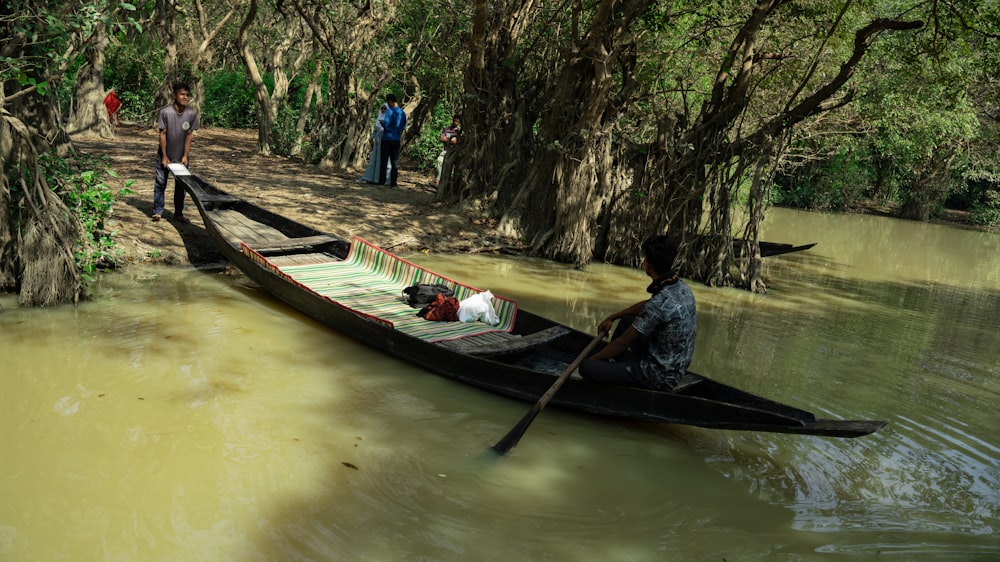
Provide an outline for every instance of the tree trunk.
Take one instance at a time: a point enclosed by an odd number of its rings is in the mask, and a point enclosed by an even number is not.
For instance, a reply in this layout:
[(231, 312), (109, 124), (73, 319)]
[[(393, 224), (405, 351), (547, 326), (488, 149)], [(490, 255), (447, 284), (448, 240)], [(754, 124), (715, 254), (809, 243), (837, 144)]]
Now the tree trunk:
[[(523, 207), (522, 199), (531, 188), (523, 185), (525, 174), (534, 155), (535, 145), (532, 128), (539, 114), (539, 100), (548, 99), (547, 74), (519, 72), (517, 49), (525, 23), (536, 16), (539, 2), (531, 0), (491, 3), (484, 0), (477, 0), (474, 6), (472, 33), (469, 40), (470, 60), (463, 81), (464, 97), (476, 101), (464, 108), (462, 116), (463, 132), (462, 141), (449, 151), (452, 160), (476, 163), (471, 166), (462, 166), (459, 173), (452, 173), (438, 189), (437, 199), (454, 199), (481, 198), (492, 203), (493, 213), (499, 216), (512, 206)], [(517, 221), (508, 217), (501, 222), (501, 230), (511, 236), (519, 236)]]
[(897, 214), (899, 218), (924, 222), (929, 221), (935, 210), (942, 206), (948, 194), (948, 185), (951, 173), (951, 165), (957, 153), (957, 147), (951, 147), (947, 149), (942, 148), (929, 157), (926, 162), (915, 170), (913, 181)]
[[(249, 30), (257, 16), (257, 0), (251, 0), (238, 35), (239, 48), (250, 79), (254, 86), (254, 97), (257, 107), (257, 151), (266, 156), (272, 155), (271, 145), (274, 138), (274, 128), (278, 120), (278, 114), (285, 102), (291, 80), (285, 66), (285, 55), (301, 36), (301, 22), (298, 18), (284, 16), (285, 31), (277, 45), (273, 46), (270, 65), (271, 73), (274, 78), (274, 87), (269, 94), (253, 52), (250, 48)], [(290, 73), (293, 78), (296, 74), (305, 57), (305, 50), (291, 64)]]
[[(82, 225), (48, 184), (38, 157), (39, 153), (65, 154), (69, 147), (69, 139), (59, 124), (57, 100), (51, 95), (43, 96), (36, 91), (20, 97), (11, 105), (0, 104), (2, 123), (0, 130), (8, 138), (0, 144), (0, 169), (17, 171), (0, 181), (0, 202), (6, 203), (0, 216), (0, 280), (5, 288), (18, 290), (20, 306), (47, 306), (67, 302), (78, 302), (84, 287), (72, 252), (82, 237)], [(14, 93), (15, 87), (8, 81), (2, 91)], [(12, 179), (16, 185), (7, 184), (8, 179)]]
[(391, 1), (376, 3), (328, 3), (318, 7), (301, 0), (291, 0), (291, 6), (311, 30), (313, 39), (325, 53), (327, 61), (327, 102), (317, 109), (317, 128), (311, 138), (324, 152), (318, 163), (321, 167), (339, 169), (365, 167), (374, 110), (382, 99), (384, 86), (390, 82), (393, 75), (382, 66), (383, 62), (375, 56), (371, 46), (379, 40), (378, 32), (395, 23), (397, 2)]
[[(327, 99), (350, 100), (335, 107), (325, 106), (320, 117), (322, 124), (320, 129), (321, 143), (326, 146), (325, 154), (317, 165), (326, 169), (346, 169), (364, 167), (366, 154), (361, 147), (367, 147), (370, 132), (372, 108), (377, 102), (377, 94), (368, 94), (373, 101), (369, 103), (354, 96), (347, 96), (347, 91), (353, 90), (353, 86), (339, 87), (331, 85), (336, 88)], [(344, 79), (350, 81), (345, 77), (337, 77)]]
[(309, 114), (312, 110), (312, 102), (315, 97), (317, 105), (322, 104), (322, 91), (319, 87), (319, 78), (322, 74), (324, 66), (321, 61), (316, 61), (316, 65), (310, 82), (306, 90), (303, 105), (299, 114), (295, 129), (296, 133), (290, 155), (298, 157), (302, 155), (302, 146), (305, 139), (305, 132)]
[(416, 141), (421, 136), (423, 128), (433, 119), (433, 112), (440, 100), (439, 95), (431, 95), (425, 96), (422, 92), (418, 90), (417, 94), (409, 99), (404, 109), (407, 115), (407, 127), (404, 136), (404, 144)]
[[(197, 18), (185, 18), (188, 25), (187, 36), (198, 42), (193, 50), (187, 50), (185, 60), (189, 66), (184, 77), (191, 88), (191, 98), (189, 105), (198, 112), (205, 98), (204, 77), (205, 71), (211, 67), (214, 56), (213, 48), (220, 34), (227, 26), (229, 21), (236, 15), (245, 0), (231, 0), (232, 4), (208, 3), (199, 0), (195, 2)], [(220, 15), (216, 12), (220, 7), (229, 9), (224, 14)]]
[(238, 34), (238, 45), (249, 77), (254, 87), (258, 126), (258, 153), (267, 156), (271, 156), (271, 137), (276, 117), (276, 110), (272, 102), (262, 75), (256, 62), (255, 57), (249, 46), (248, 37), (248, 30), (255, 20), (257, 13), (257, 0), (250, 0), (249, 7)]
[(647, 0), (614, 1), (604, 0), (597, 7), (585, 36), (571, 42), (580, 48), (569, 48), (552, 97), (552, 111), (543, 114), (539, 128), (539, 143), (546, 149), (533, 162), (527, 175), (515, 191), (526, 193), (522, 205), (512, 206), (513, 212), (521, 213), (520, 224), (533, 248), (541, 255), (582, 266), (590, 262), (594, 255), (595, 231), (613, 190), (611, 180), (614, 169), (612, 133), (621, 113), (627, 110), (635, 84), (630, 78), (634, 70), (635, 48), (630, 31), (634, 20), (643, 14), (651, 3)]
[[(12, 196), (7, 173), (0, 173), (0, 291), (4, 292), (18, 290), (18, 267), (16, 239), (18, 234), (13, 214)], [(16, 148), (14, 129), (5, 116), (4, 98), (0, 95), (0, 170), (6, 170), (8, 162), (15, 160), (14, 155)]]
[(682, 240), (678, 261), (682, 274), (710, 285), (737, 285), (749, 289), (761, 289), (760, 269), (752, 261), (759, 245), (757, 225), (762, 218), (762, 191), (758, 187), (749, 201), (750, 223), (744, 231), (753, 236), (745, 256), (750, 256), (751, 262), (737, 260), (733, 244), (735, 227), (732, 217), (736, 190), (752, 169), (763, 173), (761, 158), (767, 158), (771, 140), (787, 134), (804, 119), (847, 103), (851, 96), (838, 99), (833, 97), (851, 77), (876, 36), (884, 30), (915, 29), (923, 23), (891, 20), (876, 20), (855, 33), (854, 51), (835, 76), (798, 102), (797, 97), (805, 87), (806, 78), (785, 104), (784, 110), (743, 134), (741, 121), (750, 105), (754, 76), (760, 74), (758, 38), (766, 21), (785, 0), (759, 0), (722, 59), (711, 95), (689, 127), (682, 118), (661, 116), (658, 139), (639, 152), (644, 156), (633, 162), (635, 183), (618, 191), (611, 219), (607, 222), (609, 233), (604, 259), (617, 263), (635, 262), (634, 239), (667, 232)]
[(774, 166), (770, 166), (770, 175), (768, 171), (768, 164), (776, 160), (765, 156), (757, 158), (757, 165), (753, 176), (747, 203), (749, 216), (743, 232), (741, 253), (743, 257), (743, 266), (740, 270), (741, 276), (739, 285), (746, 288), (752, 292), (765, 292), (766, 284), (762, 278), (763, 262), (760, 249), (760, 228), (765, 216), (765, 185), (773, 181)]
[(83, 65), (77, 73), (76, 80), (75, 104), (66, 127), (67, 134), (81, 134), (94, 135), (103, 138), (114, 138), (115, 132), (104, 104), (105, 93), (104, 78), (104, 52), (109, 42), (104, 24), (99, 24), (95, 32), (95, 39), (89, 50), (89, 61)]
[[(176, 18), (177, 6), (177, 0), (157, 0), (156, 7), (157, 19), (159, 24), (158, 28), (163, 35), (164, 45), (164, 75), (154, 97), (154, 106), (157, 110), (173, 102), (172, 86), (177, 80), (177, 71), (178, 63)], [(156, 112), (151, 116), (154, 127), (158, 116)]]

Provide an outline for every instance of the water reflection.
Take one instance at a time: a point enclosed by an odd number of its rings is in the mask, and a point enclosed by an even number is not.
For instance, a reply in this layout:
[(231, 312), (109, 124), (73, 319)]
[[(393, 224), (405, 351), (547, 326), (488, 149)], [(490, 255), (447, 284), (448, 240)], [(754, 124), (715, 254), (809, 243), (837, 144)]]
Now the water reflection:
[[(889, 419), (891, 425), (871, 437), (845, 440), (608, 422), (547, 408), (510, 458), (498, 459), (487, 449), (525, 413), (527, 407), (432, 375), (322, 328), (235, 277), (168, 268), (135, 268), (101, 282), (96, 300), (74, 308), (20, 311), (9, 297), (0, 298), (0, 378), (0, 560), (268, 560), (723, 559), (813, 559), (830, 552), (866, 559), (892, 553), (903, 559), (986, 559), (999, 557), (1000, 455), (993, 404), (997, 398), (999, 268), (986, 250), (995, 235), (894, 221), (779, 211), (767, 226), (769, 240), (821, 243), (810, 252), (767, 261), (768, 295), (693, 286), (699, 305), (699, 342), (693, 369), (732, 384), (835, 418)], [(522, 306), (585, 330), (622, 305), (644, 298), (645, 277), (636, 270), (596, 265), (584, 272), (529, 258), (417, 255), (408, 258), (520, 301)]]

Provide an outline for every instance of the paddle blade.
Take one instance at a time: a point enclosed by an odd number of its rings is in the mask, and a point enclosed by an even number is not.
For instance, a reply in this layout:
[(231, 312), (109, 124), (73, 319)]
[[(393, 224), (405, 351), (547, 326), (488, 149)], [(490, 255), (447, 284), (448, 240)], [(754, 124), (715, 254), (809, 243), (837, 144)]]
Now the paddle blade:
[(499, 454), (506, 455), (519, 441), (534, 419), (548, 403), (571, 374), (597, 345), (603, 338), (606, 332), (601, 331), (570, 364), (550, 387), (511, 431), (502, 438), (493, 448)]
[(501, 455), (505, 455), (516, 446), (534, 419), (542, 409), (537, 407), (532, 408), (507, 434), (491, 448)]

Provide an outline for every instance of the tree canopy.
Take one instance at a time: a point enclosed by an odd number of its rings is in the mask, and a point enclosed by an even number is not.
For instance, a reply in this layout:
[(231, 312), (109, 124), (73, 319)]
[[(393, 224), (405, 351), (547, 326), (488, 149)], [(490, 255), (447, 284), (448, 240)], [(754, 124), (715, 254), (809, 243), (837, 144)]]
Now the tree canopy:
[(136, 118), (150, 123), (173, 80), (190, 82), (207, 124), (257, 127), (260, 152), (292, 155), (331, 168), (363, 167), (372, 117), (387, 92), (395, 92), (411, 119), (404, 143), (412, 158), (433, 160), (436, 134), (453, 112), (462, 115), (463, 141), (447, 154), (437, 197), (443, 200), (474, 202), (537, 255), (584, 266), (594, 260), (635, 265), (642, 239), (667, 232), (681, 243), (680, 272), (705, 283), (761, 290), (759, 228), (770, 204), (845, 210), (867, 198), (896, 204), (900, 216), (924, 221), (951, 200), (1000, 221), (997, 150), (997, 76), (1000, 6), (988, 0), (776, 0), (662, 3), (649, 0), (350, 1), (288, 0), (158, 0), (135, 4), (105, 0), (62, 3), (0, 0), (7, 8), (0, 24), (5, 39), (0, 60), (4, 138), (0, 148), (5, 174), (0, 188), (0, 287), (21, 289), (34, 285), (26, 243), (48, 232), (53, 258), (70, 256), (79, 228), (53, 221), (63, 197), (42, 179), (36, 155), (69, 146), (66, 130), (109, 133), (99, 102), (109, 76)]

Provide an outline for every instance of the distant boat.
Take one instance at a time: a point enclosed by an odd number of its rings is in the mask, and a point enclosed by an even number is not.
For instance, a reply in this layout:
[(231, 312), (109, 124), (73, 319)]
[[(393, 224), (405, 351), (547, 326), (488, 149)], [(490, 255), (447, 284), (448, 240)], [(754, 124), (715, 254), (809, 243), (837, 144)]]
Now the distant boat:
[[(189, 172), (184, 166), (171, 165), (171, 171), (191, 195), (208, 231), (226, 258), (264, 289), (297, 310), (358, 341), (427, 370), (486, 391), (527, 402), (536, 402), (594, 337), (520, 308), (514, 300), (494, 296), (494, 308), (499, 320), (495, 326), (481, 322), (435, 322), (422, 319), (401, 298), (402, 289), (416, 283), (444, 283), (453, 289), (458, 300), (479, 292), (475, 288), (434, 273), (356, 237), (349, 241), (288, 219), (221, 190)], [(571, 377), (551, 400), (550, 405), (589, 414), (629, 420), (727, 429), (856, 438), (875, 432), (887, 423), (883, 421), (819, 419), (812, 413), (758, 396), (690, 372), (672, 392), (596, 384)]]
[[(761, 257), (771, 257), (809, 250), (817, 244), (813, 243), (799, 245), (795, 245), (787, 243), (779, 243), (764, 241), (760, 241), (759, 244)], [(741, 257), (745, 250), (746, 246), (749, 242), (744, 239), (734, 239), (732, 242), (734, 253), (736, 257)], [(704, 235), (696, 241), (699, 244), (703, 243)]]
[[(816, 243), (805, 244), (796, 246), (791, 244), (767, 242), (763, 241), (759, 243), (762, 257), (770, 257), (807, 250), (815, 246)], [(738, 255), (742, 254), (742, 245), (734, 242), (734, 246)]]

